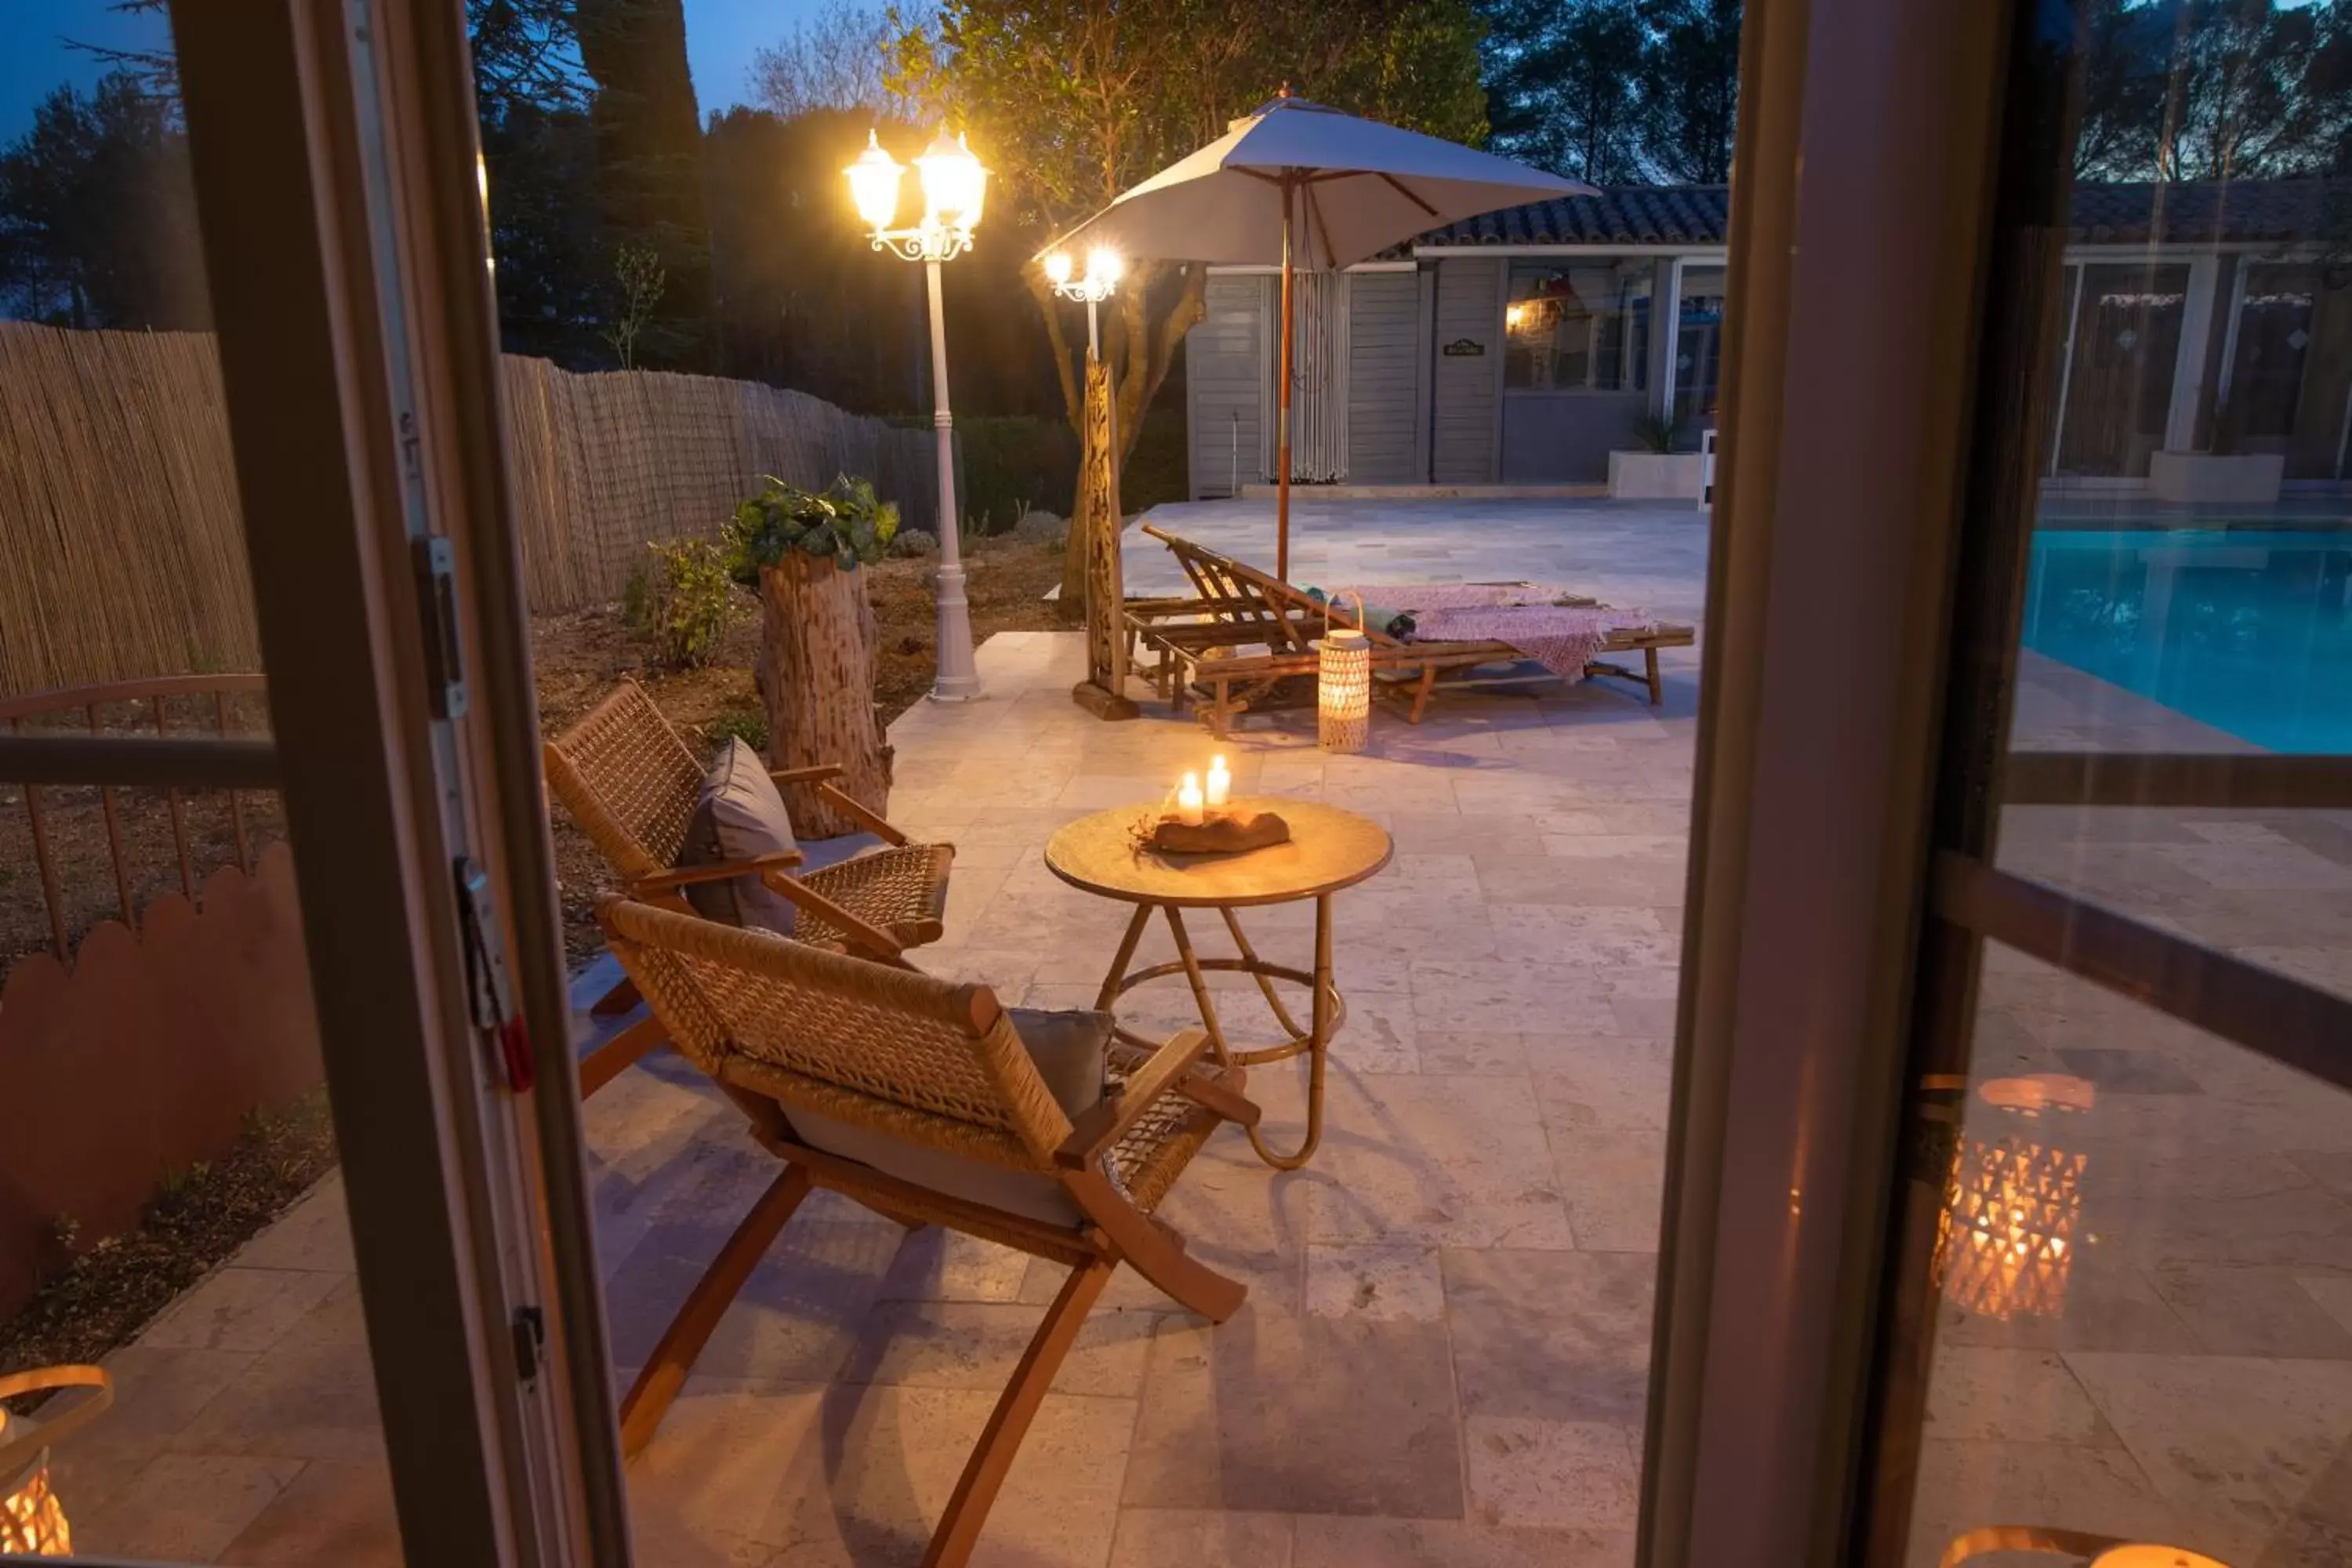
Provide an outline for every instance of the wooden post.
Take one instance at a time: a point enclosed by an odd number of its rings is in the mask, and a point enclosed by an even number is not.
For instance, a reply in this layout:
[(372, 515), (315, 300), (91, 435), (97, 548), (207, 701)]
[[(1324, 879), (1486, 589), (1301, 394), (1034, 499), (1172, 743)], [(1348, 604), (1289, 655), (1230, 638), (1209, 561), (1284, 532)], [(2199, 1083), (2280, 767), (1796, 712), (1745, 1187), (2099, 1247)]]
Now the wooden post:
[(1087, 365), (1084, 440), (1076, 514), (1071, 525), (1079, 537), (1084, 573), (1087, 678), (1071, 689), (1074, 700), (1106, 721), (1138, 718), (1139, 706), (1124, 694), (1129, 657), (1123, 610), (1120, 492), (1112, 417), (1113, 390), (1108, 368), (1090, 348)]
[[(759, 682), (769, 727), (769, 762), (777, 770), (837, 763), (845, 769), (835, 786), (878, 815), (886, 815), (893, 759), (874, 709), (876, 624), (866, 596), (863, 569), (843, 571), (832, 560), (792, 549), (782, 562), (760, 574), (764, 628)], [(858, 831), (863, 826), (824, 801), (813, 784), (780, 785), (799, 837), (825, 838)]]

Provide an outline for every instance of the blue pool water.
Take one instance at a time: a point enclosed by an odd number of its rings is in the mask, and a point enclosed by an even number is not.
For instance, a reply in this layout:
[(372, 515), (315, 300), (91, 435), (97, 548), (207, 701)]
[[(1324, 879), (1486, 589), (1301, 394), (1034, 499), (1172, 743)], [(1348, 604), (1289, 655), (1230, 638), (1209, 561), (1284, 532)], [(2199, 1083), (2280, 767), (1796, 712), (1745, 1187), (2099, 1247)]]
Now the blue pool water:
[(2023, 633), (2025, 646), (2269, 750), (2309, 753), (2352, 753), (2352, 608), (2347, 608), (2347, 584), (2352, 584), (2352, 531), (2292, 530), (2048, 531), (2038, 531), (2032, 543)]

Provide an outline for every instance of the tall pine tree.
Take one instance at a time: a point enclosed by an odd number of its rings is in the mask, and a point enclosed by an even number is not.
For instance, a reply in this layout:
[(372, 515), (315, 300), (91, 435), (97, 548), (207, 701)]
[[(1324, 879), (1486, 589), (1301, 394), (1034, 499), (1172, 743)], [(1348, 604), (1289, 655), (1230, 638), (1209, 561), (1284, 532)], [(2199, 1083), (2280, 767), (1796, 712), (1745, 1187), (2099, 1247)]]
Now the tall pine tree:
[(581, 61), (596, 88), (592, 108), (599, 202), (608, 250), (649, 247), (657, 257), (665, 278), (659, 300), (636, 345), (637, 363), (656, 368), (706, 371), (715, 364), (710, 239), (704, 196), (702, 132), (688, 59), (682, 0), (576, 0), (574, 24)]

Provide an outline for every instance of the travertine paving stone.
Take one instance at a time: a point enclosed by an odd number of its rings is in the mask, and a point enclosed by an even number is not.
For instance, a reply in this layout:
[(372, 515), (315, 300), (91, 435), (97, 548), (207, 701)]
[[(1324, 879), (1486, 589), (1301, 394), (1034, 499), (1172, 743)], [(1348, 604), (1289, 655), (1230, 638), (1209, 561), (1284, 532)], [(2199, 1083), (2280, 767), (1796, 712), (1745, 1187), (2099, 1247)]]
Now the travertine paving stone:
[[(1097, 805), (1150, 798), (1222, 749), (1244, 788), (1349, 805), (1391, 829), (1399, 853), (1387, 874), (1339, 898), (1339, 971), (1351, 1013), (1333, 1055), (1325, 1149), (1299, 1173), (1270, 1173), (1230, 1131), (1211, 1142), (1163, 1210), (1202, 1260), (1250, 1285), (1243, 1311), (1213, 1330), (1128, 1274), (1113, 1285), (1042, 1412), (983, 1537), (980, 1562), (1096, 1568), (1626, 1568), (1631, 1563), (1685, 881), (1697, 652), (1668, 654), (1664, 709), (1597, 683), (1446, 700), (1418, 731), (1383, 716), (1363, 757), (1325, 758), (1308, 714), (1254, 715), (1224, 743), (1164, 714), (1104, 726), (1070, 703), (1076, 637), (1018, 633), (981, 649), (984, 702), (916, 708), (897, 721), (894, 820), (961, 847), (944, 941), (917, 955), (924, 966), (1034, 1005), (1089, 1005), (1126, 912), (1059, 884), (1039, 857), (1056, 826)], [(2096, 1109), (2029, 1131), (2088, 1157), (2063, 1316), (1941, 1311), (1914, 1555), (1986, 1521), (2033, 1521), (2177, 1540), (2244, 1564), (2336, 1563), (2352, 1548), (2352, 1110), (2294, 1074), (1996, 948), (1987, 957), (1979, 1077), (2064, 1072), (2094, 1085)], [(1019, 1350), (1065, 1270), (818, 1197), (754, 1276), (630, 1480), (640, 1563), (685, 1568), (913, 1563)], [(396, 1548), (340, 1190), (331, 1179), (112, 1361), (123, 1400), (57, 1468), (86, 1546), (187, 1562), (388, 1563)], [(2352, 817), (2333, 814), (2032, 811), (2007, 814), (2003, 862), (2324, 985), (2352, 986)], [(1294, 573), (1304, 581), (1532, 577), (1697, 621), (1706, 522), (1690, 508), (1574, 502), (1334, 503), (1301, 498)], [(731, 1109), (677, 1058), (653, 1058), (586, 1108), (591, 1178), (616, 1363), (634, 1367), (724, 1231), (774, 1173)], [(2025, 661), (2018, 744), (2227, 748), (2227, 739), (2056, 666)], [(1268, 502), (1163, 509), (1161, 521), (1217, 546), (1264, 556)], [(1294, 1138), (1304, 1103), (1296, 1063), (1257, 1068), (1251, 1083), (1277, 1142)], [(1313, 931), (1305, 909), (1253, 911), (1245, 925), (1263, 952), (1304, 963)], [(1263, 1007), (1244, 976), (1216, 976), (1217, 1004), (1236, 1039), (1264, 1038)], [(1135, 992), (1126, 1014), (1139, 1027), (1184, 1024), (1192, 1001), (1180, 981)], [(1129, 538), (1129, 590), (1159, 591), (1165, 552)], [(1173, 956), (1155, 930), (1138, 963)]]

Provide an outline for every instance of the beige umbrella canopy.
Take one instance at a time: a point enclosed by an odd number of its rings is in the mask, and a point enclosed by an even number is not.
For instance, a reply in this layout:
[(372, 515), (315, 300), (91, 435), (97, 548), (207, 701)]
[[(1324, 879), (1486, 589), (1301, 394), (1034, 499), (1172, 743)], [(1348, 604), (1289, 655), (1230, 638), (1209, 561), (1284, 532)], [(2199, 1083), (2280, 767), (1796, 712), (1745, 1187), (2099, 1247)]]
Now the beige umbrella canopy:
[(1500, 208), (1561, 196), (1594, 194), (1593, 187), (1444, 141), (1338, 111), (1286, 94), (1232, 123), (1226, 134), (1126, 192), (1049, 248), (1104, 246), (1135, 258), (1245, 265), (1277, 263), (1282, 267), (1276, 573), (1287, 577), (1293, 340), (1292, 273), (1297, 266), (1332, 270), (1352, 265), (1427, 230)]

